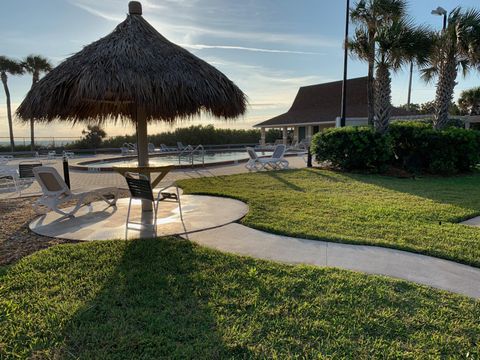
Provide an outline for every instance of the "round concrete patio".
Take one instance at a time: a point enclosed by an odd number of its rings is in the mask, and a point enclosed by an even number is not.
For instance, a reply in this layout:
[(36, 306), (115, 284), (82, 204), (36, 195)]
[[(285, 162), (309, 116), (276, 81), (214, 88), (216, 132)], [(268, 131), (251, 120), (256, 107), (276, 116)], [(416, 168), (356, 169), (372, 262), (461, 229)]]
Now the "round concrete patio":
[[(118, 200), (116, 207), (110, 207), (104, 202), (95, 202), (80, 209), (74, 218), (61, 219), (62, 216), (54, 212), (50, 212), (37, 218), (30, 223), (30, 229), (40, 235), (65, 239), (89, 241), (98, 240), (148, 238), (154, 237), (155, 233), (152, 226), (153, 220), (153, 212), (142, 213), (140, 200), (132, 202), (132, 207), (128, 229), (126, 227), (128, 204), (129, 198)], [(181, 195), (183, 220), (181, 220), (177, 203), (171, 202), (160, 202), (157, 219), (157, 236), (176, 235), (184, 234), (213, 228), (231, 223), (240, 219), (248, 212), (248, 207), (245, 203), (231, 199), (207, 196), (191, 195)]]

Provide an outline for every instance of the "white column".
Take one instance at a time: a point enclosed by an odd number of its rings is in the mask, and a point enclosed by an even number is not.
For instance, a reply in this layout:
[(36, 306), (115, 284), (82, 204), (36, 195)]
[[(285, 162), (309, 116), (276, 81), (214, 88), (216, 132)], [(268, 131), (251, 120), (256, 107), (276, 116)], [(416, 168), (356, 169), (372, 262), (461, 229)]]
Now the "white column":
[(261, 129), (261, 140), (260, 144), (261, 146), (265, 146), (266, 144), (266, 130), (263, 126)]
[(298, 142), (299, 138), (299, 127), (297, 126), (295, 126), (294, 129), (293, 141), (294, 143)]
[(306, 137), (308, 142), (310, 142), (313, 135), (313, 126), (307, 126), (306, 129)]
[(287, 127), (283, 127), (282, 131), (283, 139), (283, 143), (286, 147), (287, 144), (287, 142), (288, 136)]

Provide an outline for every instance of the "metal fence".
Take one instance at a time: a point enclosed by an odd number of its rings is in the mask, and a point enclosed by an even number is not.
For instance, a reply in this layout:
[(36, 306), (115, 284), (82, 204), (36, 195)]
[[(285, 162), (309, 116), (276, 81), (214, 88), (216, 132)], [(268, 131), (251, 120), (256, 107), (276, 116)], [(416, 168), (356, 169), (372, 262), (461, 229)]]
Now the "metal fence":
[[(81, 137), (42, 137), (38, 136), (40, 137), (35, 137), (35, 143), (37, 146), (48, 147), (61, 147), (70, 143), (77, 141), (81, 139)], [(16, 145), (21, 146), (30, 146), (31, 142), (30, 137), (23, 137), (15, 136), (14, 140)], [(0, 137), (0, 146), (10, 146), (10, 137)]]

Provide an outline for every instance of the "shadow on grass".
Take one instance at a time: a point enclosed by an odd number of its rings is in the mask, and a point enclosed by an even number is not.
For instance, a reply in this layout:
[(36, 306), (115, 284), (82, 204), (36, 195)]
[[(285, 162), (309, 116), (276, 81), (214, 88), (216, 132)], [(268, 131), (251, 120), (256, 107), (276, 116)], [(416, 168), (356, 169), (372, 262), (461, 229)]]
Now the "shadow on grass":
[(265, 174), (281, 183), (285, 185), (292, 190), (299, 192), (305, 192), (305, 189), (302, 188), (291, 182), (287, 180), (283, 177), (281, 176), (283, 171), (284, 172), (286, 171), (284, 170), (280, 172), (276, 171), (269, 171), (265, 172)]
[(248, 350), (241, 348), (227, 349), (217, 329), (216, 321), (208, 306), (208, 284), (197, 273), (197, 257), (193, 253), (191, 244), (182, 240), (160, 239), (162, 240), (138, 240), (126, 242), (124, 254), (114, 273), (94, 299), (74, 315), (65, 331), (66, 345), (62, 352), (76, 358), (109, 358), (132, 359), (183, 358), (201, 358), (218, 359), (233, 355), (248, 358)]

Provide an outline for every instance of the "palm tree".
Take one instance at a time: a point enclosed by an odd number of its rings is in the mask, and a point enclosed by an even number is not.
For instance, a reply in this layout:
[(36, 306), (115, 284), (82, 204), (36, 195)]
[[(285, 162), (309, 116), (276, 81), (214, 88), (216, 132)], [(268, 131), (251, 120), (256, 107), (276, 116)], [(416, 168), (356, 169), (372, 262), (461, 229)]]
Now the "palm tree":
[(379, 27), (388, 26), (391, 22), (401, 20), (406, 14), (406, 0), (359, 0), (351, 10), (351, 19), (353, 23), (357, 25), (357, 28), (361, 28), (365, 35), (365, 43), (362, 47), (361, 52), (356, 54), (360, 59), (368, 62), (367, 103), (368, 101), (368, 120), (369, 124), (373, 124), (374, 114), (374, 77), (375, 55), (375, 38)]
[(8, 78), (7, 74), (18, 75), (23, 73), (23, 69), (20, 63), (12, 59), (0, 55), (0, 75), (3, 86), (5, 91), (6, 97), (7, 111), (7, 115), (9, 127), (9, 131), (11, 150), (13, 152), (15, 147), (13, 131), (13, 125), (11, 109), (11, 100), (7, 82)]
[(480, 87), (476, 87), (468, 90), (463, 91), (460, 96), (458, 101), (459, 107), (462, 113), (466, 115), (480, 115)]
[[(408, 20), (403, 19), (399, 20), (395, 20), (391, 23), (377, 29), (375, 40), (376, 51), (374, 57), (376, 71), (374, 85), (374, 97), (375, 101), (374, 105), (374, 125), (377, 132), (384, 133), (388, 130), (392, 106), (391, 103), (391, 71), (398, 71), (405, 65), (414, 61), (421, 65), (425, 65), (428, 59), (431, 48), (431, 33), (428, 28), (422, 26), (416, 27)], [(362, 53), (368, 46), (368, 30), (364, 28), (357, 28), (354, 39), (350, 44), (355, 53)]]
[[(37, 83), (42, 73), (46, 73), (50, 71), (53, 67), (49, 60), (39, 55), (30, 55), (23, 59), (22, 64), (23, 67), (26, 72), (32, 75), (32, 87)], [(31, 146), (31, 150), (33, 151), (35, 150), (34, 131), (34, 119), (30, 119)]]
[(430, 66), (423, 71), (423, 77), (428, 83), (436, 76), (438, 77), (436, 90), (435, 103), (434, 126), (437, 129), (442, 129), (448, 124), (448, 112), (452, 99), (458, 73), (461, 69), (463, 75), (466, 76), (471, 68), (478, 66), (480, 58), (480, 11), (473, 9), (463, 11), (460, 7), (456, 7), (449, 15), (447, 28), (436, 36), (435, 46), (430, 61)]

